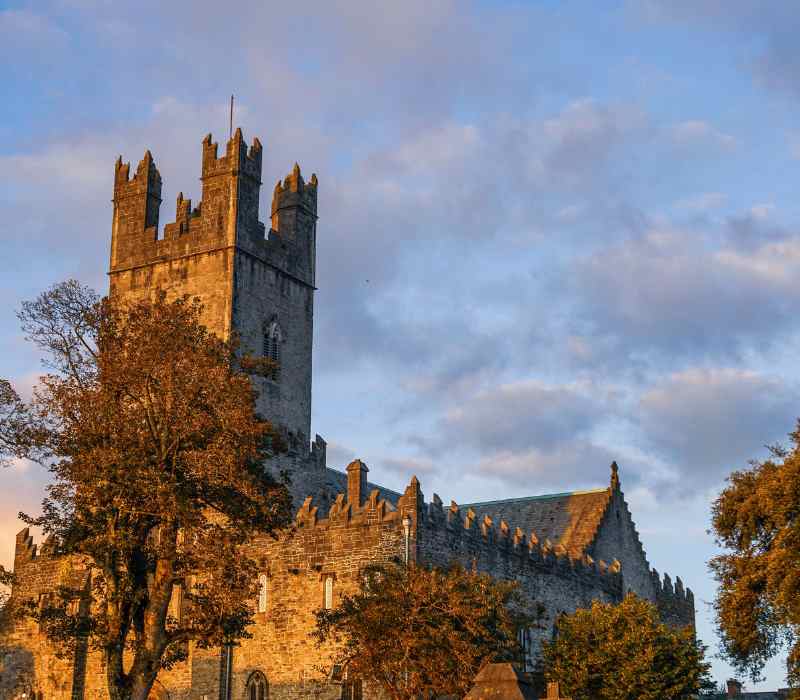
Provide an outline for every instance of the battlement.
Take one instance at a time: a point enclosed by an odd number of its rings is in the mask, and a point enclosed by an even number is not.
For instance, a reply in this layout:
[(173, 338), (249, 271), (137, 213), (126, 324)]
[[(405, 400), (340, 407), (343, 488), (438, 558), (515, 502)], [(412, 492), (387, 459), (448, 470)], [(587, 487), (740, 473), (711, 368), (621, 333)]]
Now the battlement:
[(651, 574), (655, 591), (657, 596), (672, 597), (679, 601), (693, 603), (694, 597), (691, 589), (684, 587), (680, 577), (676, 577), (674, 586), (669, 575), (665, 573), (663, 576), (663, 580), (659, 578), (659, 573), (656, 569), (652, 569)]
[(622, 588), (622, 574), (620, 562), (615, 559), (609, 564), (601, 559), (596, 561), (589, 555), (574, 557), (562, 544), (555, 544), (547, 538), (541, 539), (535, 531), (527, 532), (502, 518), (496, 523), (488, 514), (480, 518), (470, 506), (464, 512), (453, 500), (448, 508), (444, 508), (440, 497), (435, 493), (432, 502), (427, 505), (425, 523), (428, 529), (428, 537), (432, 534), (438, 539), (444, 539), (450, 549), (477, 562), (483, 559), (492, 562), (492, 568), (509, 571), (519, 567), (527, 567), (539, 572), (546, 571), (562, 577), (580, 578), (614, 595), (619, 595)]
[(17, 533), (15, 541), (14, 567), (17, 571), (20, 565), (35, 559), (37, 555), (37, 546), (34, 542), (33, 538), (30, 534), (29, 528), (25, 528)]
[[(455, 502), (445, 509), (440, 498), (435, 493), (432, 502), (426, 504), (417, 479), (413, 477), (395, 506), (380, 497), (378, 490), (373, 490), (365, 501), (359, 505), (359, 493), (366, 470), (366, 466), (357, 459), (347, 468), (350, 476), (348, 494), (338, 493), (325, 518), (321, 517), (311, 497), (306, 498), (296, 515), (295, 524), (299, 529), (345, 527), (360, 527), (387, 524), (408, 528), (414, 544), (411, 558), (422, 561), (428, 561), (427, 550), (445, 545), (452, 559), (465, 565), (490, 563), (493, 571), (503, 571), (510, 578), (536, 572), (582, 580), (586, 584), (603, 590), (616, 599), (622, 599), (622, 573), (619, 561), (607, 562), (586, 555), (573, 559), (562, 545), (554, 544), (547, 539), (541, 541), (535, 532), (527, 533), (503, 520), (495, 524), (488, 515), (479, 520), (472, 507), (463, 512)], [(435, 562), (440, 565), (447, 562), (436, 556)]]
[(694, 626), (695, 620), (694, 597), (691, 589), (685, 588), (680, 578), (676, 577), (674, 585), (669, 575), (665, 573), (662, 580), (656, 570), (652, 568), (651, 577), (655, 593), (655, 603), (664, 622), (675, 627)]
[(162, 180), (152, 155), (147, 149), (132, 178), (130, 178), (130, 162), (124, 163), (119, 155), (115, 165), (114, 191), (115, 197), (122, 197), (142, 194), (146, 193), (160, 198)]
[(59, 555), (57, 539), (52, 535), (46, 537), (41, 544), (36, 544), (27, 527), (17, 533), (15, 541), (14, 567), (15, 571), (19, 571), (21, 567), (31, 562), (38, 561), (55, 557)]
[(253, 180), (259, 185), (261, 184), (262, 162), (262, 153), (263, 149), (260, 140), (256, 137), (249, 149), (245, 143), (241, 129), (237, 128), (232, 138), (227, 141), (225, 156), (218, 157), (218, 144), (212, 140), (212, 133), (207, 134), (202, 143), (202, 180), (223, 175), (243, 175)]
[(292, 207), (300, 207), (308, 214), (316, 217), (317, 211), (317, 190), (318, 182), (316, 174), (312, 174), (311, 178), (307, 184), (303, 178), (299, 166), (296, 162), (291, 173), (283, 181), (278, 180), (273, 192), (273, 197), (271, 211), (273, 229), (280, 232), (280, 211)]
[(290, 264), (297, 274), (313, 285), (315, 280), (316, 238), (317, 203), (318, 181), (315, 173), (307, 183), (302, 176), (299, 165), (295, 163), (292, 172), (276, 184), (273, 194), (271, 209), (271, 228), (269, 242), (276, 250), (283, 250), (286, 245), (293, 253), (289, 259)]
[(675, 585), (669, 575), (664, 573), (664, 578), (660, 580), (658, 571), (653, 569), (650, 574), (655, 592), (655, 603), (661, 615), (661, 619), (668, 624), (677, 627), (694, 626), (694, 595), (689, 587), (685, 589), (679, 576), (675, 578)]
[(112, 267), (117, 259), (127, 256), (132, 248), (137, 245), (145, 246), (154, 244), (158, 236), (159, 211), (161, 200), (162, 181), (151, 152), (147, 150), (138, 165), (134, 176), (130, 178), (130, 162), (123, 164), (121, 156), (116, 161), (115, 168), (113, 200), (114, 204), (114, 216), (112, 232)]
[(166, 262), (235, 246), (313, 287), (314, 279), (318, 181), (315, 174), (306, 183), (297, 165), (275, 189), (271, 212), (272, 229), (267, 237), (267, 228), (259, 219), (259, 195), (261, 183), (263, 148), (258, 137), (249, 145), (245, 142), (241, 129), (237, 129), (220, 157), (218, 145), (209, 133), (203, 140), (201, 169), (202, 195), (196, 206), (181, 192), (177, 198), (174, 222), (167, 223), (159, 237), (159, 211), (161, 202), (162, 180), (151, 153), (147, 150), (131, 178), (131, 165), (117, 158), (114, 179), (114, 213), (112, 233), (111, 273), (139, 268), (155, 263)]

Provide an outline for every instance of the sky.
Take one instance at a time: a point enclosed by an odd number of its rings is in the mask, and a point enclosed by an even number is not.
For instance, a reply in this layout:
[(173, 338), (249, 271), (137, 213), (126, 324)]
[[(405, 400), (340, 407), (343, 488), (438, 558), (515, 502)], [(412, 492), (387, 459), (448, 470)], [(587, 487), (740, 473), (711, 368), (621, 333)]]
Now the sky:
[[(201, 141), (208, 132), (225, 142), (230, 93), (236, 94), (236, 124), (265, 144), (262, 220), (269, 221), (270, 184), (290, 171), (295, 161), (320, 179), (312, 431), (327, 439), (330, 466), (341, 468), (356, 455), (368, 463), (371, 480), (401, 490), (416, 473), (426, 496), (466, 502), (605, 486), (614, 459), (651, 565), (682, 579), (696, 594), (699, 635), (713, 654), (718, 650), (709, 605), (715, 593), (706, 562), (718, 551), (708, 530), (710, 506), (730, 472), (766, 455), (764, 445), (785, 442), (798, 417), (800, 328), (800, 199), (796, 195), (800, 174), (800, 13), (786, 0), (475, 1), (453, 0), (254, 2), (72, 0), (0, 1), (0, 203), (3, 251), (0, 261), (0, 374), (28, 395), (41, 369), (38, 356), (19, 330), (14, 310), (53, 284), (71, 277), (106, 292), (114, 161), (119, 154), (135, 163), (151, 148), (164, 181), (161, 223), (174, 220), (172, 204), (179, 191), (199, 201)], [(0, 563), (10, 564), (19, 509), (35, 512), (48, 478), (33, 464), (18, 463), (0, 473)], [(761, 690), (784, 685), (782, 664), (770, 663)], [(722, 682), (731, 670), (715, 658), (714, 675)]]

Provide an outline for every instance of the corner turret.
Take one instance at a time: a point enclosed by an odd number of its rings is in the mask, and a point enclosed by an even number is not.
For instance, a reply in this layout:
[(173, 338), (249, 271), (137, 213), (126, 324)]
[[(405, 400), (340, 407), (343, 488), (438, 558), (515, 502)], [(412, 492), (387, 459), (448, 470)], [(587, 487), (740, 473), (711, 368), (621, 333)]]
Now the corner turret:
[(147, 150), (138, 165), (133, 178), (129, 180), (130, 162), (123, 164), (121, 156), (116, 160), (114, 184), (111, 259), (111, 269), (133, 262), (139, 249), (144, 248), (157, 239), (162, 185), (161, 177), (151, 153)]
[(307, 183), (302, 176), (300, 167), (296, 162), (292, 171), (283, 181), (278, 181), (274, 189), (271, 210), (271, 225), (273, 230), (281, 240), (294, 245), (300, 254), (300, 273), (309, 284), (314, 285), (315, 276), (317, 201), (318, 179), (314, 173)]
[(201, 171), (203, 216), (208, 225), (216, 228), (217, 236), (229, 245), (240, 244), (263, 240), (265, 236), (265, 226), (258, 221), (259, 197), (261, 180), (263, 148), (258, 138), (254, 138), (252, 146), (248, 149), (241, 130), (237, 128), (231, 139), (227, 142), (224, 156), (218, 157), (218, 145), (209, 133), (202, 142), (202, 167)]

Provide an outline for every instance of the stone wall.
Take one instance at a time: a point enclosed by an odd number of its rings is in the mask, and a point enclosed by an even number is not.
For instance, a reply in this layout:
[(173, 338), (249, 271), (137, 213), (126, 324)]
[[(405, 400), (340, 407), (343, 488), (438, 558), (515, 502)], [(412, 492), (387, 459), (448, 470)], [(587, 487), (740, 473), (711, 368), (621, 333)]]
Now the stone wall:
[(55, 587), (62, 585), (81, 590), (88, 584), (89, 570), (81, 560), (53, 556), (51, 541), (37, 548), (25, 527), (17, 536), (14, 561), (15, 585), (0, 626), (0, 666), (3, 670), (0, 674), (0, 698), (13, 697), (20, 692), (27, 692), (29, 698), (33, 692), (42, 692), (45, 698), (82, 698), (87, 680), (86, 668), (87, 650), (79, 645), (75, 657), (63, 659), (58, 657), (56, 650), (41, 633), (37, 623), (29, 619), (16, 619), (13, 612), (23, 599), (38, 603), (53, 595)]
[(644, 599), (655, 601), (655, 592), (650, 574), (650, 567), (623, 494), (619, 489), (612, 489), (611, 499), (589, 552), (594, 558), (601, 559), (618, 558), (625, 573), (625, 592), (632, 591)]
[(181, 194), (177, 197), (175, 222), (166, 224), (159, 236), (159, 213), (162, 179), (148, 150), (131, 178), (129, 165), (116, 161), (110, 269), (110, 294), (117, 299), (148, 298), (161, 289), (172, 299), (184, 295), (199, 297), (204, 306), (203, 322), (222, 339), (238, 332), (245, 350), (255, 354), (263, 353), (265, 332), (273, 322), (280, 326), (280, 370), (275, 379), (258, 380), (259, 410), (291, 434), (291, 442), (304, 457), (310, 435), (312, 358), (317, 204), (317, 176), (305, 183), (298, 165), (275, 189), (271, 208), (273, 228), (269, 230), (258, 220), (263, 147), (256, 138), (249, 150), (238, 128), (221, 157), (210, 135), (202, 143), (202, 200), (195, 206)]
[(518, 581), (524, 600), (544, 606), (541, 626), (529, 630), (531, 645), (529, 661), (531, 667), (538, 657), (541, 640), (552, 638), (554, 624), (559, 614), (574, 612), (577, 608), (589, 606), (592, 601), (617, 602), (622, 599), (623, 577), (619, 563), (615, 559), (610, 565), (603, 561), (596, 562), (589, 557), (573, 559), (562, 546), (552, 546), (548, 541), (540, 542), (534, 533), (527, 533), (502, 521), (496, 524), (487, 516), (479, 522), (470, 507), (463, 513), (455, 502), (445, 510), (438, 496), (434, 495), (433, 502), (428, 505), (417, 529), (417, 555), (422, 563), (440, 566), (453, 562), (488, 573), (496, 579)]
[[(561, 545), (554, 546), (503, 521), (494, 524), (488, 516), (479, 521), (470, 507), (463, 512), (455, 503), (446, 509), (437, 495), (427, 504), (415, 477), (402, 494), (393, 499), (383, 498), (378, 489), (369, 489), (366, 466), (358, 461), (350, 464), (345, 479), (346, 491), (320, 506), (309, 496), (298, 510), (294, 527), (275, 539), (259, 536), (249, 546), (249, 554), (259, 562), (267, 581), (267, 610), (256, 614), (251, 639), (242, 640), (232, 651), (231, 698), (243, 698), (247, 681), (256, 670), (264, 673), (270, 684), (271, 699), (317, 698), (332, 700), (340, 696), (341, 686), (329, 678), (332, 647), (318, 648), (310, 635), (314, 627), (314, 611), (324, 605), (326, 579), (332, 579), (333, 606), (343, 593), (357, 591), (364, 567), (372, 563), (409, 560), (441, 567), (453, 562), (488, 573), (498, 579), (518, 581), (525, 600), (544, 605), (544, 628), (533, 630), (531, 661), (538, 655), (538, 641), (550, 637), (557, 614), (589, 605), (593, 599), (618, 603), (627, 589), (624, 569), (616, 559), (609, 564), (586, 555), (576, 560)], [(31, 623), (19, 623), (2, 634), (4, 647), (15, 650), (17, 662), (28, 660), (31, 673), (47, 698), (103, 699), (105, 678), (97, 654), (89, 653), (71, 663), (60, 661)], [(79, 561), (53, 556), (45, 546), (38, 553), (25, 530), (18, 538), (15, 565), (18, 581), (13, 593), (16, 598), (45, 594), (57, 581), (84, 582), (89, 572)], [(159, 682), (171, 699), (218, 700), (224, 655), (220, 650), (192, 649), (188, 661), (161, 675)], [(680, 585), (658, 584), (657, 598), (663, 609), (673, 611), (675, 622), (686, 617), (693, 604)], [(378, 697), (376, 689), (365, 689), (365, 697)]]

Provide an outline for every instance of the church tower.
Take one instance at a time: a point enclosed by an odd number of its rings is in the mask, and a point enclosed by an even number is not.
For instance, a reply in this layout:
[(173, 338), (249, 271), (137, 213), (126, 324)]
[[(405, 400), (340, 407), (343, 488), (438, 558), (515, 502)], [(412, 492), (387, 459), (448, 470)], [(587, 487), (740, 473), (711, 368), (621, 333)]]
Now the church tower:
[(177, 198), (175, 221), (158, 231), (162, 181), (153, 157), (148, 150), (131, 178), (130, 164), (118, 159), (115, 170), (110, 268), (110, 296), (131, 299), (150, 297), (161, 288), (173, 299), (185, 294), (199, 297), (204, 306), (203, 319), (209, 329), (226, 339), (237, 333), (246, 352), (269, 356), (279, 366), (271, 378), (258, 379), (260, 413), (287, 432), (291, 443), (302, 453), (307, 452), (310, 429), (312, 352), (317, 207), (317, 179), (315, 174), (306, 183), (297, 164), (286, 178), (275, 187), (271, 209), (271, 226), (268, 231), (258, 217), (262, 166), (262, 145), (256, 138), (249, 149), (238, 128), (220, 157), (210, 134), (202, 142), (202, 197), (195, 207), (180, 193)]

